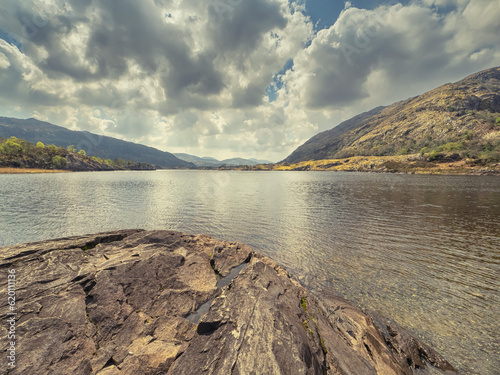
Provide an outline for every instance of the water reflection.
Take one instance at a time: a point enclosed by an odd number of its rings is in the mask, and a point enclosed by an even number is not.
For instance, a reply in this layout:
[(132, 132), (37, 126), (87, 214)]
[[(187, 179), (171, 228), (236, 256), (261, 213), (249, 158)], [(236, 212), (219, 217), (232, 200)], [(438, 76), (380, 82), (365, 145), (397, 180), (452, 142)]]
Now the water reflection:
[(439, 349), (465, 373), (495, 373), (500, 366), (498, 358), (499, 307), (500, 241), (500, 179), (496, 177), (460, 177), (360, 174), (354, 173), (186, 171), (156, 171), (152, 172), (122, 172), (49, 175), (0, 175), (0, 245), (121, 228), (164, 228), (212, 235), (220, 238), (244, 242), (275, 258), (310, 287), (318, 291), (334, 288), (338, 293), (368, 310), (375, 310), (396, 320)]

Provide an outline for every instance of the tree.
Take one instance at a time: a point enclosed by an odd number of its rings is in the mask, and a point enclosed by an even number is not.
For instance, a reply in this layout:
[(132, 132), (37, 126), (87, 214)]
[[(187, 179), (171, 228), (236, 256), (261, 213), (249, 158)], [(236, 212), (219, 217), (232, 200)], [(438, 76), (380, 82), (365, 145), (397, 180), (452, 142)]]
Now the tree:
[(78, 155), (79, 154), (83, 156), (86, 156), (86, 154), (85, 150), (82, 149), (78, 151)]
[(1, 151), (6, 154), (13, 155), (21, 154), (24, 151), (22, 146), (19, 141), (16, 137), (12, 137), (6, 141), (5, 142), (2, 146)]
[(45, 145), (43, 143), (39, 141), (38, 143), (37, 141), (36, 147), (40, 149), (44, 149), (45, 147)]
[(64, 169), (67, 165), (67, 161), (64, 157), (58, 156), (54, 156), (52, 159), (52, 163), (55, 169)]
[(60, 149), (56, 146), (52, 144), (51, 145), (47, 145), (46, 147), (49, 151), (53, 153), (57, 153), (59, 150)]
[(67, 150), (71, 152), (76, 153), (76, 149), (74, 145), (71, 145), (67, 147)]

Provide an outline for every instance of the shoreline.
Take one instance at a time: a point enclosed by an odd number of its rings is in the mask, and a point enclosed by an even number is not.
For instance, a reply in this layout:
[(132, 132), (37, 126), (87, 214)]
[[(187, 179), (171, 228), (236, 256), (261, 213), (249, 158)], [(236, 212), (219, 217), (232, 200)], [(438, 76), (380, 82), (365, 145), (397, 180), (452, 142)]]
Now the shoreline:
[(312, 160), (293, 163), (288, 163), (268, 165), (260, 165), (246, 168), (242, 167), (235, 169), (244, 170), (293, 171), (316, 171), (339, 172), (357, 172), (380, 173), (403, 174), (440, 175), (500, 175), (500, 163), (491, 163), (483, 165), (474, 164), (474, 161), (469, 159), (462, 159), (458, 160), (454, 159), (454, 155), (444, 156), (442, 160), (429, 161), (419, 154), (413, 154), (411, 155), (381, 156), (354, 156), (349, 158), (339, 159), (334, 159)]
[(25, 174), (46, 173), (70, 173), (73, 171), (65, 170), (42, 169), (32, 168), (20, 168), (4, 167), (0, 167), (0, 174)]
[[(278, 164), (247, 166), (238, 166), (209, 168), (205, 167), (191, 168), (156, 169), (157, 170), (179, 170), (202, 171), (242, 171), (247, 172), (258, 171), (271, 172), (308, 171), (337, 172), (351, 172), (424, 175), (463, 176), (500, 176), (500, 163), (481, 166), (471, 164), (464, 160), (445, 162), (423, 162), (412, 165), (405, 156), (386, 156), (380, 157), (366, 156), (357, 156), (344, 159), (331, 159), (307, 161), (291, 164)], [(0, 174), (27, 174), (50, 173), (95, 172), (108, 172), (99, 170), (82, 171), (24, 168), (0, 167)], [(130, 171), (151, 171), (149, 170), (126, 170)]]

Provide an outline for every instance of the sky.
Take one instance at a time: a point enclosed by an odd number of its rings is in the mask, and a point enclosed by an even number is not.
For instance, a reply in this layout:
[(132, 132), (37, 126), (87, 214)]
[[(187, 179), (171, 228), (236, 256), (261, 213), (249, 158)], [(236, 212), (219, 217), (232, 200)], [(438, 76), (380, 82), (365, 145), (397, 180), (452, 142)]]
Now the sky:
[(242, 157), (279, 161), (312, 136), (364, 111), (423, 93), (445, 83), (457, 81), (474, 72), (500, 65), (500, 2), (496, 0), (360, 0), (344, 1), (322, 0), (3, 0), (0, 12), (0, 116), (24, 118), (33, 117), (75, 130), (83, 130), (149, 145), (163, 150), (219, 158)]

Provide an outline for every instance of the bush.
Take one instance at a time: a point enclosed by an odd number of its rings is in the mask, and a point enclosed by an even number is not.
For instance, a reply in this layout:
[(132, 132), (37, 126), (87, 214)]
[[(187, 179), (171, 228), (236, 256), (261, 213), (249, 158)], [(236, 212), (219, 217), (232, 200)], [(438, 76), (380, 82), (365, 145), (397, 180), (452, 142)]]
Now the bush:
[(37, 142), (36, 147), (39, 149), (44, 149), (45, 147), (45, 145), (41, 142), (39, 142), (41, 141)]
[(474, 132), (473, 131), (469, 131), (464, 135), (464, 139), (466, 140), (470, 140), (473, 139), (474, 135)]
[(63, 169), (65, 168), (67, 164), (67, 160), (64, 158), (60, 156), (54, 156), (52, 159), (52, 164), (55, 169)]
[(78, 155), (79, 154), (83, 156), (86, 156), (86, 154), (85, 150), (82, 149), (78, 151)]
[(67, 150), (70, 152), (76, 153), (76, 149), (75, 146), (71, 145), (67, 147)]
[(424, 147), (420, 150), (420, 154), (423, 155), (430, 152), (431, 151), (429, 147)]
[(442, 158), (442, 156), (437, 150), (433, 150), (429, 155), (429, 161), (434, 161)]
[(2, 153), (12, 155), (16, 155), (21, 154), (24, 150), (19, 139), (13, 137), (4, 142), (5, 143), (1, 146), (0, 151)]
[(404, 147), (400, 149), (398, 153), (398, 155), (405, 155), (409, 154), (410, 151), (408, 147)]
[(443, 151), (455, 151), (463, 149), (465, 147), (465, 143), (450, 142), (440, 146), (436, 149), (438, 152)]

